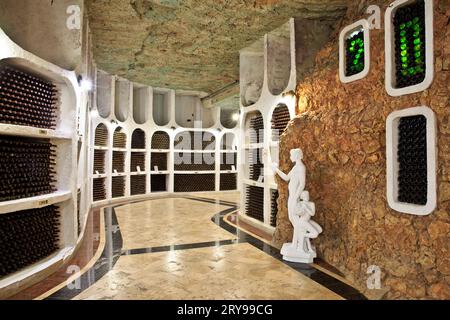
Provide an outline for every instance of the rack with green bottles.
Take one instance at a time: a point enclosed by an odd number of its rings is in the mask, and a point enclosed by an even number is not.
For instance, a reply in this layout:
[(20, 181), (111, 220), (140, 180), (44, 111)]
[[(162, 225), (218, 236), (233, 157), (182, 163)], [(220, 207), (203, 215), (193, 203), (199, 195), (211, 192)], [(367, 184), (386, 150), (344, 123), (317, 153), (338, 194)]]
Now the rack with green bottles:
[(349, 36), (346, 40), (346, 76), (351, 76), (359, 73), (363, 71), (365, 65), (364, 56), (365, 52), (364, 43), (364, 34), (363, 30), (357, 30)]

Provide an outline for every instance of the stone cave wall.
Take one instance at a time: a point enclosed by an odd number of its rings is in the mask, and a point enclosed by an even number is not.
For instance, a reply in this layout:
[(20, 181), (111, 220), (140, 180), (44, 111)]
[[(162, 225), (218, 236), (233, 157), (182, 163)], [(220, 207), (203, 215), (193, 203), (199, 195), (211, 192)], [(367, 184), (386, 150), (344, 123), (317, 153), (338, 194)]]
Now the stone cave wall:
[[(338, 269), (345, 277), (370, 298), (399, 299), (450, 299), (450, 118), (449, 105), (450, 81), (450, 3), (445, 0), (435, 0), (435, 77), (432, 86), (427, 91), (400, 97), (391, 97), (386, 93), (384, 83), (384, 29), (371, 31), (371, 69), (367, 78), (348, 84), (341, 83), (338, 74), (338, 34), (343, 27), (366, 16), (365, 10), (369, 4), (379, 4), (382, 8), (381, 15), (383, 23), (385, 10), (390, 1), (356, 1), (336, 28), (329, 43), (317, 54), (313, 71), (299, 81), (297, 89), (298, 97), (297, 116), (289, 125), (281, 139), (280, 168), (285, 171), (290, 170), (289, 149), (301, 147), (304, 152), (304, 161), (307, 168), (307, 189), (316, 205), (316, 221), (323, 226), (324, 232), (314, 241), (320, 258)], [(386, 196), (385, 120), (392, 111), (422, 105), (428, 106), (435, 112), (438, 125), (438, 169), (437, 173), (438, 201), (437, 209), (429, 216), (415, 216), (396, 212), (388, 207)], [(287, 184), (278, 179), (280, 189), (278, 221), (273, 243), (278, 246), (292, 238), (292, 227), (287, 216)], [(378, 265), (382, 271), (381, 290), (367, 290), (367, 268), (371, 265)]]

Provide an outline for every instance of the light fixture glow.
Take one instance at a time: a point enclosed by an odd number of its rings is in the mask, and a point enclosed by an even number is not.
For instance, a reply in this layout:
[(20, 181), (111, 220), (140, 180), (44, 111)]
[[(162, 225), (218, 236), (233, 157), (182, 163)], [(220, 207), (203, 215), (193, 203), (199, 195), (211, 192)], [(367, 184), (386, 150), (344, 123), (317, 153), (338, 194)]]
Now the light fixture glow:
[(239, 120), (239, 114), (238, 113), (234, 113), (232, 116), (232, 120), (237, 121)]
[(84, 79), (83, 79), (80, 84), (80, 86), (83, 90), (88, 91), (88, 92), (92, 90), (93, 86), (92, 82), (90, 80)]

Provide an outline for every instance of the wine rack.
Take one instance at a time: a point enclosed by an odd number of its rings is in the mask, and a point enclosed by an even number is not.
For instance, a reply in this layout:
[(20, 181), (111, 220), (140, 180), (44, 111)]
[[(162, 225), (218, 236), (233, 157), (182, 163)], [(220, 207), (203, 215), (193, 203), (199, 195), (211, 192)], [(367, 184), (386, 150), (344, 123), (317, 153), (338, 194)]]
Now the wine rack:
[(247, 217), (248, 216), (258, 220), (264, 223), (264, 188), (253, 186), (246, 186), (245, 207)]
[(428, 183), (427, 178), (427, 126), (425, 116), (421, 115), (400, 118), (398, 132), (399, 137), (398, 144), (398, 150), (397, 155), (399, 167), (398, 174), (398, 201), (401, 202), (419, 205), (426, 205), (427, 201), (427, 187)]
[(345, 40), (345, 45), (346, 51), (345, 49), (346, 58), (345, 73), (347, 77), (349, 77), (359, 73), (363, 71), (365, 67), (365, 61), (364, 57), (365, 53), (364, 40), (364, 30), (360, 30), (356, 31)]
[(93, 181), (93, 200), (94, 202), (107, 199), (106, 198), (106, 190), (105, 185), (106, 179), (104, 178), (94, 178)]
[(141, 152), (132, 152), (131, 155), (131, 166), (130, 170), (131, 172), (135, 172), (139, 171), (137, 169), (138, 165), (142, 171), (145, 171), (146, 169), (146, 164), (145, 166), (146, 160), (146, 154)]
[(175, 149), (194, 150), (215, 150), (215, 137), (212, 133), (208, 132), (200, 132), (186, 131), (178, 134), (175, 138)]
[(393, 21), (395, 37), (395, 62), (396, 68), (395, 73), (396, 81), (396, 88), (403, 88), (421, 83), (425, 80), (426, 66), (425, 59), (426, 55), (425, 48), (425, 4), (423, 0), (417, 0), (409, 4), (398, 8), (395, 12)]
[(220, 170), (223, 171), (228, 170), (232, 170), (234, 165), (235, 169), (237, 166), (237, 153), (222, 153), (221, 155), (221, 159)]
[(116, 170), (119, 173), (123, 173), (125, 170), (125, 152), (117, 151), (113, 151), (112, 166), (112, 170), (113, 174)]
[(161, 131), (157, 132), (155, 132), (152, 137), (151, 146), (152, 149), (162, 149), (166, 150), (170, 149), (170, 139), (169, 135), (165, 132)]
[(135, 129), (132, 135), (132, 144), (131, 148), (134, 149), (146, 149), (146, 142), (145, 133), (144, 131), (140, 129)]
[(272, 116), (272, 141), (279, 141), (280, 137), (284, 132), (290, 120), (290, 115), (289, 110), (286, 105), (282, 104), (279, 104), (275, 109)]
[(102, 150), (94, 150), (94, 156), (93, 173), (97, 173), (102, 174), (106, 173), (105, 167), (106, 151)]
[(278, 200), (279, 194), (278, 190), (271, 190), (271, 209), (270, 224), (272, 227), (276, 227), (277, 218), (278, 210), (278, 206), (277, 202)]
[(119, 177), (112, 177), (112, 189), (111, 187), (112, 193), (112, 198), (114, 198), (123, 197), (125, 194), (125, 177), (121, 176), (117, 176)]
[(220, 191), (235, 190), (237, 189), (237, 176), (235, 173), (231, 173), (229, 174), (220, 174)]
[(254, 144), (259, 143), (263, 143), (264, 141), (264, 125), (263, 118), (261, 114), (258, 114), (250, 119), (250, 128), (249, 132), (250, 136), (250, 143)]
[(257, 181), (259, 177), (264, 175), (264, 165), (262, 162), (262, 149), (249, 149), (248, 155), (249, 155), (248, 161), (249, 165), (249, 179)]
[(7, 201), (31, 197), (51, 193), (56, 191), (55, 184), (55, 168), (56, 146), (51, 143), (49, 139), (36, 139), (5, 136), (0, 136), (0, 153), (2, 161), (0, 161), (0, 181), (2, 181), (0, 188), (0, 201)]
[(0, 215), (0, 278), (20, 270), (47, 257), (56, 252), (59, 248), (59, 233), (60, 227), (59, 210), (57, 206), (52, 205), (46, 207), (21, 211)]
[(167, 175), (161, 174), (157, 174), (159, 175), (151, 175), (151, 192), (162, 192), (167, 191)]
[(108, 145), (108, 130), (105, 124), (99, 124), (96, 129), (95, 136), (95, 146), (100, 146), (107, 147)]
[(125, 133), (121, 131), (124, 129), (120, 128), (117, 128), (114, 133), (113, 138), (113, 148), (126, 148), (126, 141), (127, 137)]
[(134, 195), (146, 194), (146, 175), (136, 175), (130, 177), (131, 181), (130, 179), (131, 185), (130, 184), (131, 191), (130, 189), (132, 197)]
[(28, 126), (49, 129), (55, 129), (57, 117), (56, 113), (59, 94), (57, 87), (49, 81), (42, 78), (20, 70), (19, 69), (5, 66), (0, 69), (0, 122), (10, 124)]
[(168, 169), (167, 164), (167, 160), (168, 154), (166, 153), (151, 153), (151, 170), (154, 170), (155, 166), (157, 166), (159, 171), (164, 171)]
[[(179, 164), (175, 163), (174, 168), (175, 171), (215, 171), (215, 159), (213, 153), (209, 154), (197, 153), (183, 153), (183, 155), (180, 153), (175, 153), (175, 157), (178, 161), (183, 163)], [(209, 163), (205, 162), (208, 160)], [(204, 158), (207, 157), (207, 159)]]
[(174, 174), (174, 192), (189, 192), (210, 191), (215, 191), (215, 174)]

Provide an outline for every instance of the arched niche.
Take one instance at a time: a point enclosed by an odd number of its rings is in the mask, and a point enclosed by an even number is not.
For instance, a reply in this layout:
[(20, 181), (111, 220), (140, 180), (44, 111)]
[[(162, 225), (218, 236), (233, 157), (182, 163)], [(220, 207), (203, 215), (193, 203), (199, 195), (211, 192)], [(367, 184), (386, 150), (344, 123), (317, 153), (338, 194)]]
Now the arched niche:
[(131, 143), (132, 144), (131, 148), (134, 149), (146, 149), (146, 137), (145, 132), (141, 129), (136, 129), (133, 131)]
[(240, 111), (239, 113), (239, 108), (238, 106), (236, 107), (224, 107), (220, 109), (220, 117), (221, 123), (224, 128), (231, 129), (235, 128), (239, 122), (239, 117)]
[(170, 120), (170, 91), (166, 90), (162, 90), (154, 89), (153, 92), (153, 119), (156, 125), (160, 126), (164, 126), (168, 124)]
[(130, 110), (131, 88), (131, 83), (127, 80), (117, 79), (115, 83), (115, 115), (118, 121), (124, 122), (128, 119)]
[(153, 134), (151, 142), (151, 149), (155, 149), (153, 150), (160, 149), (166, 150), (170, 149), (170, 138), (168, 133), (163, 131), (158, 131)]
[(136, 85), (133, 85), (133, 117), (134, 121), (138, 124), (143, 124), (147, 122), (149, 116), (150, 104), (150, 90), (148, 87)]
[(281, 103), (277, 105), (272, 114), (271, 121), (271, 130), (272, 128), (271, 140), (277, 142), (279, 141), (280, 137), (284, 132), (290, 120), (291, 119), (289, 110), (286, 104)]
[(97, 71), (96, 90), (96, 103), (98, 112), (101, 117), (106, 118), (110, 117), (111, 111), (111, 107), (113, 102), (112, 99), (112, 93), (113, 77), (108, 74), (104, 72), (99, 70)]
[(267, 64), (268, 86), (270, 92), (274, 95), (279, 95), (286, 89), (289, 83), (291, 71), (291, 23), (289, 21), (277, 29), (267, 34)]
[(244, 125), (245, 131), (245, 143), (247, 144), (260, 143), (264, 143), (264, 123), (262, 114), (258, 111), (254, 111), (246, 114)]
[(196, 150), (215, 150), (216, 139), (213, 133), (205, 131), (184, 131), (177, 134), (175, 138), (175, 149)]
[(117, 127), (114, 132), (113, 137), (113, 148), (126, 148), (126, 144), (127, 136), (122, 127)]
[(258, 101), (261, 95), (264, 82), (264, 38), (262, 38), (240, 52), (240, 82), (241, 102), (244, 107), (252, 105)]
[(175, 100), (175, 117), (176, 123), (180, 126), (184, 128), (208, 128), (212, 127), (215, 123), (216, 117), (216, 108), (205, 108), (199, 96), (195, 95), (177, 94)]
[(95, 140), (94, 145), (97, 146), (101, 146), (106, 147), (108, 146), (109, 136), (108, 127), (107, 129), (106, 125), (101, 123), (96, 127), (95, 134)]

